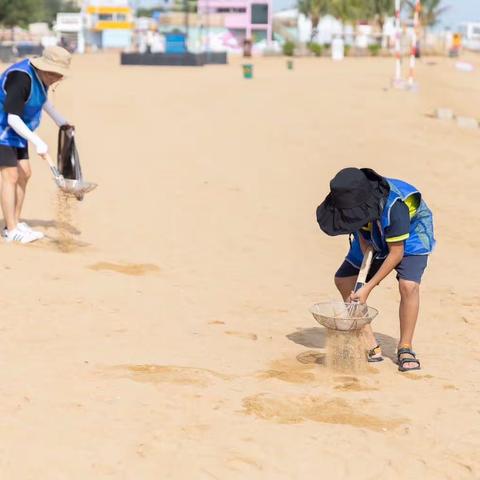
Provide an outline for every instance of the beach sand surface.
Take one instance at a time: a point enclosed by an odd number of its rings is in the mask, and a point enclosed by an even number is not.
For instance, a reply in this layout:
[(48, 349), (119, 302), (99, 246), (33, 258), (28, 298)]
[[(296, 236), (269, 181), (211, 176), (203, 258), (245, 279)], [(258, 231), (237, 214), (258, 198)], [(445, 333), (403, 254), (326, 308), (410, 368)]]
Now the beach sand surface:
[[(337, 64), (327, 59), (295, 59), (294, 71), (287, 70), (284, 58), (254, 59), (254, 79), (243, 80), (239, 58), (227, 66), (190, 68), (120, 67), (118, 54), (91, 54), (74, 58), (72, 76), (51, 95), (58, 108), (77, 128), (77, 139), (85, 178), (100, 185), (82, 201), (59, 202), (47, 168), (32, 152), (33, 175), (25, 207), (25, 220), (46, 233), (47, 239), (29, 246), (3, 244), (0, 337), (0, 477), (11, 480), (296, 479), (480, 479), (480, 295), (478, 197), (480, 174), (480, 130), (469, 130), (431, 117), (437, 107), (452, 108), (457, 115), (480, 117), (480, 57), (467, 58), (477, 67), (474, 73), (457, 72), (452, 59), (428, 57), (418, 64), (418, 93), (391, 90), (394, 59), (349, 59)], [(373, 292), (368, 302), (380, 312), (373, 325), (387, 358), (363, 374), (335, 373), (325, 367), (325, 331), (307, 311), (312, 303), (337, 299), (332, 277), (348, 248), (347, 237), (326, 237), (316, 225), (315, 209), (328, 192), (329, 180), (345, 166), (372, 167), (383, 175), (408, 180), (419, 188), (434, 213), (438, 244), (421, 285), (421, 310), (414, 346), (424, 367), (420, 372), (400, 375), (394, 362), (398, 331), (398, 288), (393, 274)], [(56, 129), (47, 118), (39, 131), (56, 152)]]

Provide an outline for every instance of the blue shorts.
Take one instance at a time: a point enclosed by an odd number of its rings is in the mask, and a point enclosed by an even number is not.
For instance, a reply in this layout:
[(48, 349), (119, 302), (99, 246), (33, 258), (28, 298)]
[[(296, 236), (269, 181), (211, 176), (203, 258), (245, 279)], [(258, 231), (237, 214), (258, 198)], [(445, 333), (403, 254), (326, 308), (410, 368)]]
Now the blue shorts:
[[(427, 265), (428, 259), (428, 255), (416, 255), (414, 256), (404, 256), (402, 260), (395, 269), (397, 272), (396, 280), (406, 280), (415, 282), (420, 284), (423, 273)], [(354, 266), (346, 260), (345, 260), (336, 273), (335, 277), (343, 278), (346, 277), (357, 276), (360, 270)], [(379, 269), (385, 259), (379, 260), (374, 259), (367, 277), (367, 282), (371, 279)]]

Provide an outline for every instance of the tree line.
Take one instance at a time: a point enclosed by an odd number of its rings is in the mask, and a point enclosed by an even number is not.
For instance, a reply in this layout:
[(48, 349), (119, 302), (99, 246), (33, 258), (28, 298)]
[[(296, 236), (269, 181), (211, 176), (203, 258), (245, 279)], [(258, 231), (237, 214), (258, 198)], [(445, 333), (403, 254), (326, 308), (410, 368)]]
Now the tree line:
[(0, 26), (7, 27), (19, 26), (24, 27), (30, 23), (39, 22), (46, 22), (52, 25), (55, 20), (57, 12), (78, 12), (79, 8), (73, 0), (0, 0)]
[[(394, 17), (395, 0), (297, 0), (298, 11), (310, 19), (314, 28), (317, 26), (321, 17), (328, 14), (332, 15), (344, 22), (356, 23), (362, 21), (374, 22), (382, 29), (387, 17)], [(435, 26), (439, 21), (440, 17), (448, 7), (442, 6), (443, 0), (421, 0), (421, 4), (420, 21), (423, 26), (428, 27)], [(402, 0), (401, 5), (403, 9), (408, 9), (409, 13), (412, 18), (415, 7), (415, 0)]]

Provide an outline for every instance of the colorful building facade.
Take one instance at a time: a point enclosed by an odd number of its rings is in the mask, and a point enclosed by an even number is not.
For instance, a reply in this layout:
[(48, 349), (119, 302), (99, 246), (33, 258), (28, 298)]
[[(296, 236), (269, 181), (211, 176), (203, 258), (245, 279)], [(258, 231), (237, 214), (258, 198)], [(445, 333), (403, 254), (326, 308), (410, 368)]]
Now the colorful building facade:
[(217, 16), (222, 14), (223, 18), (224, 26), (237, 41), (241, 45), (245, 39), (250, 39), (253, 43), (262, 42), (270, 43), (272, 36), (273, 0), (198, 0), (198, 14), (206, 17), (210, 14)]
[(87, 45), (94, 46), (98, 48), (126, 48), (131, 44), (134, 25), (134, 13), (127, 0), (85, 0), (82, 4), (82, 14), (84, 18), (85, 26), (85, 37)]

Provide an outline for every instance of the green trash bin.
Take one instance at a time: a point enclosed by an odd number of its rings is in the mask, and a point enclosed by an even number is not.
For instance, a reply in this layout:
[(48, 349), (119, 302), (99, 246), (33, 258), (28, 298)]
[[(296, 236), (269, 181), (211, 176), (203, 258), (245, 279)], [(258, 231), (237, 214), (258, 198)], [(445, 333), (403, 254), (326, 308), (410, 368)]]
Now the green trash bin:
[(289, 59), (288, 61), (287, 59), (287, 69), (289, 70), (293, 70), (294, 66), (294, 64), (293, 60)]
[(243, 77), (246, 79), (252, 79), (253, 77), (253, 65), (251, 64), (244, 64), (242, 65), (243, 71)]

